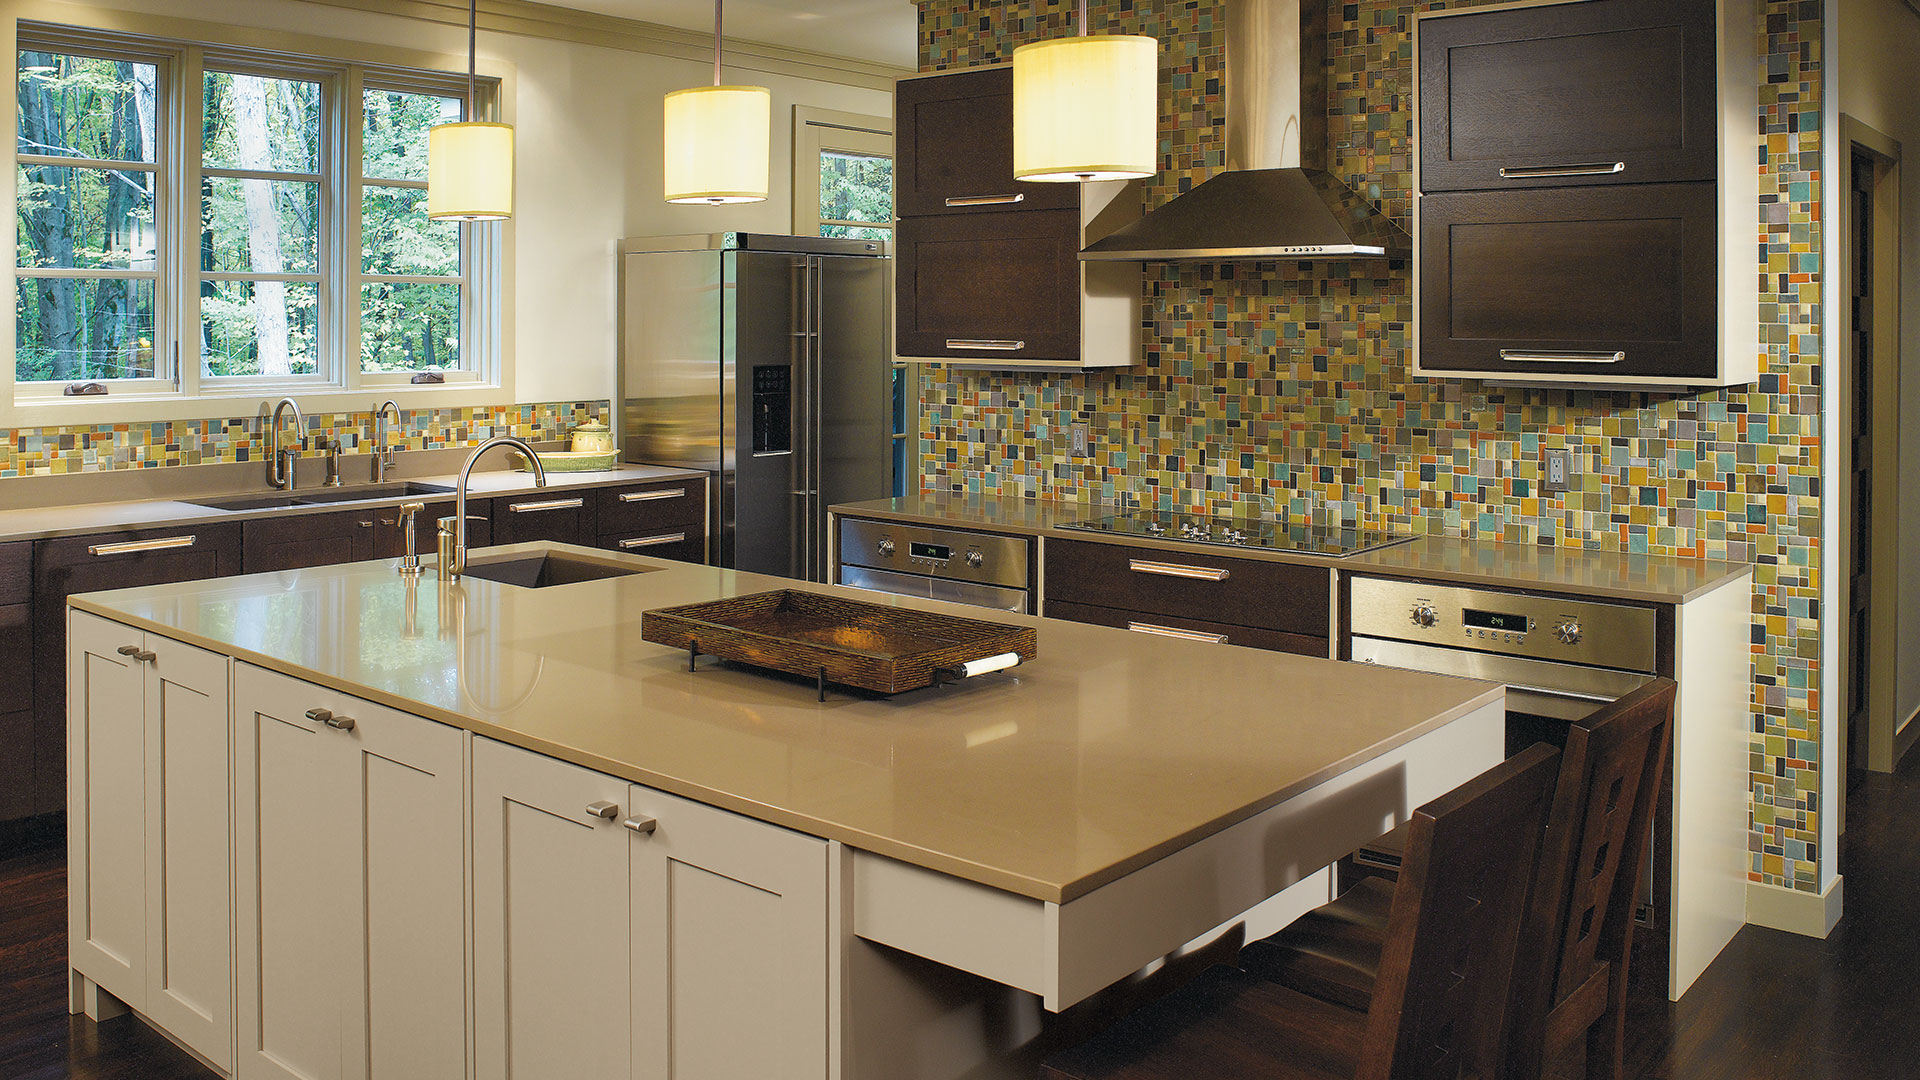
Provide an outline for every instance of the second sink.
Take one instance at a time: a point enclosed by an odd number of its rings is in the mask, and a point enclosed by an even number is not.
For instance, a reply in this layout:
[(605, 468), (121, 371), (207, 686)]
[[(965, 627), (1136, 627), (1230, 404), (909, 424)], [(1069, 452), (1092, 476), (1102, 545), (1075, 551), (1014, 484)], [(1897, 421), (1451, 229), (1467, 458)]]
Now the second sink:
[(410, 482), (399, 484), (337, 488), (318, 491), (186, 500), (190, 505), (231, 512), (249, 511), (377, 500), (418, 496), (447, 494), (452, 489), (446, 486)]
[(649, 572), (664, 568), (651, 566), (635, 566), (577, 558), (551, 552), (541, 554), (477, 563), (469, 562), (465, 575), (525, 588), (541, 588), (599, 580)]

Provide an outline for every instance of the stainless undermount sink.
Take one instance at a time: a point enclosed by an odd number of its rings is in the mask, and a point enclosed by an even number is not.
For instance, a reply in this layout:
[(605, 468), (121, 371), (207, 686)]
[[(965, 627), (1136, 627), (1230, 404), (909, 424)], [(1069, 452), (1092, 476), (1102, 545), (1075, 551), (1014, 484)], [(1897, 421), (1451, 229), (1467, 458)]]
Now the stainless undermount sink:
[(656, 566), (636, 566), (580, 558), (554, 552), (468, 564), (465, 576), (483, 579), (524, 588), (542, 588), (593, 581), (651, 572), (665, 568)]
[(453, 489), (447, 486), (408, 482), (408, 483), (334, 488), (317, 491), (185, 500), (188, 504), (213, 509), (232, 512), (312, 506), (418, 496), (436, 496), (450, 493)]

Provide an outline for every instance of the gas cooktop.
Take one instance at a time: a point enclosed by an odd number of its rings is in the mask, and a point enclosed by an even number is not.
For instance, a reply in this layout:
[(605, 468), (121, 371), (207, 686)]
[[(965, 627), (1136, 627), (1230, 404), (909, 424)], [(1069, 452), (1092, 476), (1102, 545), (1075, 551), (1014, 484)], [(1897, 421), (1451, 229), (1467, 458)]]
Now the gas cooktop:
[(1152, 511), (1137, 511), (1058, 525), (1063, 528), (1195, 544), (1296, 552), (1341, 558), (1410, 541), (1412, 536), (1365, 528), (1295, 523), (1256, 518), (1216, 517), (1187, 513)]

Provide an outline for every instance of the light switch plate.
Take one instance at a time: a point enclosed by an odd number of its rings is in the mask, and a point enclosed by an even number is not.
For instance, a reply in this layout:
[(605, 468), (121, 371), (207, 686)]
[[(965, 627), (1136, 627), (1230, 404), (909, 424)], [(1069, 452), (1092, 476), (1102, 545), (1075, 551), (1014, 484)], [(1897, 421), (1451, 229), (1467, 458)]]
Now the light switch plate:
[(1070, 428), (1070, 452), (1072, 456), (1083, 458), (1089, 456), (1089, 434), (1087, 424), (1072, 424)]
[(1561, 494), (1567, 491), (1570, 483), (1571, 463), (1571, 453), (1567, 450), (1545, 450), (1543, 477), (1541, 487), (1543, 494)]

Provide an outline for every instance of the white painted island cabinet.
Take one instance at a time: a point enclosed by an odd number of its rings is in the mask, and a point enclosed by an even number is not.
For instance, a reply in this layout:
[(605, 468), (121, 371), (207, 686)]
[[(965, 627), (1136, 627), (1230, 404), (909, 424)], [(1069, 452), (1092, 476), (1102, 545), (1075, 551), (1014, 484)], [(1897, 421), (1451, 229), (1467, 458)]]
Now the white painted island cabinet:
[(97, 1018), (116, 1009), (101, 1004), (96, 987), (145, 1014), (192, 1049), (223, 1068), (231, 1063), (231, 930), (228, 784), (228, 679), (226, 658), (89, 614), (72, 612), (68, 629), (69, 741), (74, 767), (69, 780), (69, 928), (77, 1005)]
[(239, 1015), (238, 1076), (244, 1080), (464, 1080), (467, 1070), (464, 731), (247, 664), (234, 666), (234, 777)]
[(483, 738), (473, 739), (475, 1052), (479, 1080), (590, 1077), (672, 1080), (820, 1080), (827, 1075), (829, 1022), (827, 844), (823, 841)]

